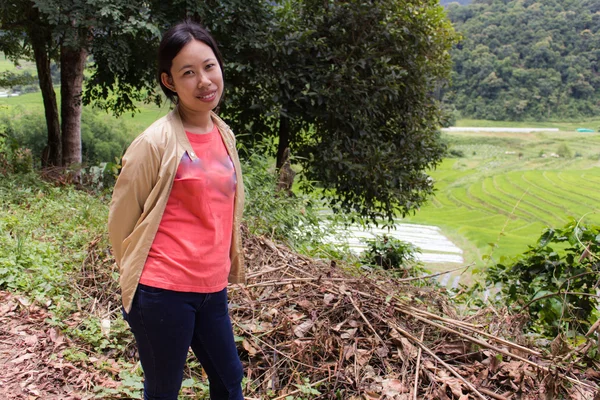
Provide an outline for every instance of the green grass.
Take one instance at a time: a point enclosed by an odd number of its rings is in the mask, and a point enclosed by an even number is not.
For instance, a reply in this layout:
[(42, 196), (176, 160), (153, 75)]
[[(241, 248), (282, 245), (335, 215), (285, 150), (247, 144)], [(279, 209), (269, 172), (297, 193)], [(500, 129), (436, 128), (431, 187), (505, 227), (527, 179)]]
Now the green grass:
[(24, 60), (20, 61), (19, 66), (15, 66), (11, 60), (7, 59), (5, 55), (0, 51), (0, 72), (11, 71), (9, 72), (18, 73), (27, 71), (31, 73), (32, 75), (37, 76), (37, 70), (34, 62)]
[(86, 249), (89, 243), (102, 235), (105, 246), (107, 241), (104, 234), (108, 211), (107, 198), (100, 196), (92, 196), (71, 187), (57, 187), (43, 181), (35, 174), (28, 175), (0, 176), (0, 249), (0, 287), (22, 291), (36, 298), (51, 299), (69, 294), (72, 275), (78, 272), (87, 257)]
[[(128, 113), (118, 117), (125, 122), (132, 139), (140, 133), (159, 118), (163, 116), (169, 111), (170, 107), (169, 103), (163, 103), (161, 107), (151, 104), (137, 103), (138, 110), (135, 114)], [(43, 114), (44, 110), (42, 96), (41, 92), (35, 92), (14, 97), (0, 98), (0, 109), (4, 109), (10, 111), (11, 108), (16, 108), (20, 106), (30, 112), (38, 112)], [(60, 105), (60, 88), (55, 86), (55, 92)], [(112, 114), (107, 114), (107, 118), (115, 118)]]
[(455, 126), (460, 127), (500, 127), (523, 128), (557, 128), (563, 131), (574, 131), (579, 128), (588, 128), (596, 131), (600, 131), (600, 118), (587, 119), (568, 121), (549, 121), (545, 122), (529, 121), (493, 121), (487, 120), (461, 119), (456, 122)]
[[(520, 134), (457, 132), (443, 135), (451, 149), (463, 151), (464, 157), (447, 159), (431, 174), (435, 181), (436, 193), (415, 215), (405, 218), (410, 222), (440, 226), (446, 235), (465, 250), (465, 261), (483, 264), (482, 255), (492, 255), (492, 259), (497, 261), (504, 256), (515, 256), (526, 250), (528, 245), (533, 245), (545, 227), (563, 227), (570, 218), (600, 225), (600, 163), (597, 158), (600, 153), (600, 134), (584, 134), (573, 132)], [(565, 158), (551, 157), (564, 142), (579, 157)], [(496, 123), (491, 121), (489, 127)]]

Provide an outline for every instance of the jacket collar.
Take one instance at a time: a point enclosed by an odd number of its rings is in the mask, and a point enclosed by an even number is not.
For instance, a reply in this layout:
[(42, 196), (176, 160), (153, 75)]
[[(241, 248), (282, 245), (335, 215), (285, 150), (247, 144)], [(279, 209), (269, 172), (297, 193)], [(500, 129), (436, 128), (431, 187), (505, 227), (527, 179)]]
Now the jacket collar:
[[(178, 142), (188, 154), (191, 160), (195, 160), (198, 158), (193, 149), (189, 141), (185, 132), (179, 111), (177, 105), (169, 114), (169, 118), (173, 120), (174, 132)], [(217, 126), (221, 135), (229, 129), (227, 125), (217, 114), (211, 111), (211, 117), (213, 121)]]

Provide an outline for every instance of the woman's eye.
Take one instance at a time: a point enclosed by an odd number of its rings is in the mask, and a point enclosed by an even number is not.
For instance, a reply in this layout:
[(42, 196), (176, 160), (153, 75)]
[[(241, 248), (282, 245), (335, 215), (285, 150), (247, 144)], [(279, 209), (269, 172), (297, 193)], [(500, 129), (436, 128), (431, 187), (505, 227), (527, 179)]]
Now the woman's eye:
[(188, 71), (185, 71), (183, 75), (186, 76), (184, 75), (189, 75), (193, 73), (191, 70), (186, 70)]
[(215, 64), (208, 64), (206, 67), (207, 70), (213, 68)]

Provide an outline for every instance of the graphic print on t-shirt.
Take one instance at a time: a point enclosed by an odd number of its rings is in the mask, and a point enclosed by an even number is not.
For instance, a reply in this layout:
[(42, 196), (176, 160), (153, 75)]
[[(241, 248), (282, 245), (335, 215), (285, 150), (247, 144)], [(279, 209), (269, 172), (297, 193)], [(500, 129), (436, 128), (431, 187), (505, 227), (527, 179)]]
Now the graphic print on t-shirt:
[(140, 280), (144, 284), (167, 289), (184, 291), (208, 292), (221, 290), (226, 286), (230, 265), (229, 253), (231, 245), (236, 178), (234, 166), (216, 127), (210, 134), (186, 134), (197, 157), (193, 161), (185, 151), (178, 167), (167, 204)]

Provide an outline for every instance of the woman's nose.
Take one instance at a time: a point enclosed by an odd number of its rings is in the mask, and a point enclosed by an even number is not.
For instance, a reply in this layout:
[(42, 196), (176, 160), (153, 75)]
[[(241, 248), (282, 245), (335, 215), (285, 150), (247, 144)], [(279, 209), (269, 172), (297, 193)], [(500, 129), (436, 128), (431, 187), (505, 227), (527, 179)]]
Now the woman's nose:
[(211, 82), (211, 81), (207, 75), (201, 74), (200, 77), (198, 84), (198, 87), (206, 87), (210, 86)]

